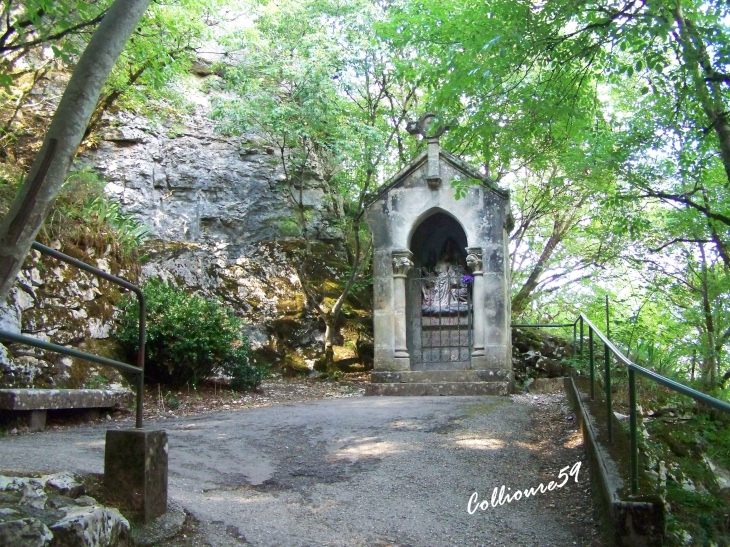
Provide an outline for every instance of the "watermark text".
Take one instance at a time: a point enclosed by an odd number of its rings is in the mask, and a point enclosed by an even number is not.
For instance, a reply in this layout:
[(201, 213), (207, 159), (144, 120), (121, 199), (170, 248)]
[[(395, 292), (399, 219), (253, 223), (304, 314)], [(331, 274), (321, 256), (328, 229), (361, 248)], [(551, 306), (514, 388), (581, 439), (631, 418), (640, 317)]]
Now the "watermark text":
[(571, 466), (567, 466), (561, 469), (558, 475), (558, 479), (562, 482), (550, 481), (547, 486), (541, 483), (536, 487), (511, 492), (511, 487), (505, 491), (505, 484), (500, 487), (495, 487), (490, 500), (484, 499), (480, 501), (478, 492), (474, 492), (469, 499), (467, 510), (469, 514), (473, 514), (478, 510), (484, 511), (491, 507), (501, 506), (505, 503), (509, 503), (536, 496), (539, 493), (543, 494), (548, 491), (552, 491), (558, 488), (562, 488), (569, 481), (570, 477), (574, 477), (576, 484), (578, 481), (578, 476), (582, 462), (579, 461)]

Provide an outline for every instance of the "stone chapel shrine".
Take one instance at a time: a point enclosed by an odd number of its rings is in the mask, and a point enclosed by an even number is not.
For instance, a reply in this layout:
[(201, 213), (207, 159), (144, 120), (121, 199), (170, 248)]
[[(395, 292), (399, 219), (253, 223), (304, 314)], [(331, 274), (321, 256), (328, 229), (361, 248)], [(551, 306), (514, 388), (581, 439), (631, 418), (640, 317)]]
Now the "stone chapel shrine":
[[(428, 136), (426, 124), (434, 116), (426, 113), (411, 130), (427, 138), (428, 148), (382, 187), (367, 211), (366, 218), (373, 234), (374, 368), (366, 395), (486, 395), (507, 394), (512, 391), (510, 282), (508, 234), (512, 227), (508, 192), (452, 154), (441, 149), (438, 140), (445, 127)], [(458, 200), (451, 184), (456, 179), (465, 181), (475, 179), (481, 183), (469, 187), (465, 196)]]

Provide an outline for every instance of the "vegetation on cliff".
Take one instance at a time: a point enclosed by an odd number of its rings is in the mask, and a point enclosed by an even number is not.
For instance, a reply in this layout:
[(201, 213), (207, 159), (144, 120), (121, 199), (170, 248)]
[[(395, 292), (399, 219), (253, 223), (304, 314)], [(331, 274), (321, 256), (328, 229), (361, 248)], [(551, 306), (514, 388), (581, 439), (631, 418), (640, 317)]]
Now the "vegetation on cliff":
[[(302, 246), (290, 250), (306, 300), (286, 297), (302, 312), (280, 320), (283, 337), (312, 309), (323, 325), (324, 362), (332, 369), (339, 319), (347, 310), (347, 293), (368, 278), (369, 234), (360, 220), (374, 190), (424, 145), (404, 136), (405, 122), (428, 109), (454, 124), (441, 143), (511, 191), (516, 223), (510, 239), (514, 317), (521, 321), (572, 321), (578, 309), (600, 318), (605, 295), (611, 297), (611, 337), (632, 361), (727, 400), (730, 380), (730, 195), (730, 9), (726, 2), (685, 0), (670, 2), (596, 1), (515, 2), (511, 0), (392, 0), (374, 3), (351, 0), (256, 1), (241, 7), (217, 0), (169, 0), (155, 3), (138, 27), (89, 114), (83, 134), (87, 146), (95, 145), (95, 131), (115, 107), (151, 112), (150, 98), (166, 97), (165, 108), (184, 105), (173, 85), (211, 42), (220, 60), (208, 85), (228, 96), (217, 104), (215, 115), (221, 129), (233, 135), (256, 130), (279, 160), (296, 217), (280, 220), (289, 238)], [(0, 37), (0, 108), (5, 190), (27, 170), (45, 128), (38, 107), (77, 59), (112, 2), (5, 2)], [(333, 268), (325, 276), (313, 243), (304, 178), (316, 172), (331, 191), (345, 236), (345, 270)], [(114, 205), (84, 201), (84, 216), (114, 225)], [(699, 446), (713, 435), (728, 435), (722, 424), (697, 417)], [(52, 215), (45, 221), (48, 234), (68, 227)], [(80, 228), (76, 238), (95, 240), (97, 233)], [(63, 215), (63, 199), (55, 207)]]

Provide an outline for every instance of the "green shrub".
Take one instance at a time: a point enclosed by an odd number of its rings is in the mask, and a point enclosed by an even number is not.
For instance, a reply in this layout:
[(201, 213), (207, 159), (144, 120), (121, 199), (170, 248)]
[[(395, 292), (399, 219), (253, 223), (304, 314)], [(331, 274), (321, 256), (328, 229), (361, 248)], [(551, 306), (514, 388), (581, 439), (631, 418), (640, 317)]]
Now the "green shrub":
[[(219, 371), (231, 375), (237, 388), (257, 387), (266, 372), (250, 365), (248, 360), (249, 344), (242, 332), (243, 322), (227, 308), (212, 300), (190, 295), (158, 279), (150, 279), (143, 288), (146, 300), (147, 314), (147, 327), (145, 351), (145, 378), (150, 381), (177, 387), (190, 383), (194, 385)], [(131, 357), (137, 353), (139, 306), (136, 298), (130, 297), (122, 301), (120, 323), (116, 335)]]
[(234, 349), (228, 357), (223, 362), (221, 369), (223, 373), (231, 377), (231, 387), (235, 390), (245, 390), (258, 388), (268, 373), (270, 366), (257, 366), (250, 364), (250, 349), (247, 343)]
[(180, 401), (171, 393), (168, 393), (165, 398), (165, 402), (167, 405), (171, 410), (175, 410), (179, 409), (180, 405)]

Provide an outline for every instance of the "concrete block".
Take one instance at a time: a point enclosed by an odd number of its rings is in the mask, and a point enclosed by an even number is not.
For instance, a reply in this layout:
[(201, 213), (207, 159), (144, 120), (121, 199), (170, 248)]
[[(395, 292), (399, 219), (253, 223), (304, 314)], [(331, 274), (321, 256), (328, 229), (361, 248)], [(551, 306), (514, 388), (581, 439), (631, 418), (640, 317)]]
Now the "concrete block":
[(165, 512), (167, 508), (168, 463), (168, 444), (166, 432), (161, 430), (154, 431), (146, 430), (108, 430), (106, 436), (104, 479), (104, 484), (128, 503), (139, 518), (146, 522), (150, 522)]
[(30, 431), (36, 432), (44, 430), (46, 422), (47, 414), (47, 410), (32, 410), (27, 415), (27, 423)]

